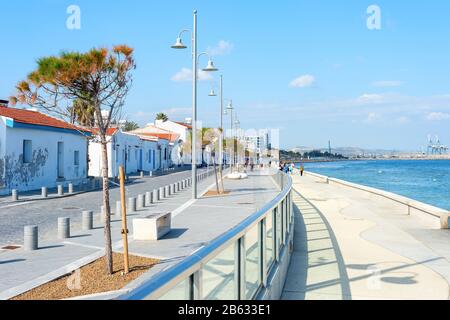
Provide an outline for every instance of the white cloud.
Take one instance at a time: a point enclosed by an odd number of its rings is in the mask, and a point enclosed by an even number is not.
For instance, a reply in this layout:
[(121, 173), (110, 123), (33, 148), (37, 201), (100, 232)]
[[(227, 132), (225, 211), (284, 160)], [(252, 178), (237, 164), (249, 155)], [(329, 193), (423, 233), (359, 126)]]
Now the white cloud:
[(386, 100), (386, 96), (381, 94), (363, 94), (356, 99), (355, 103), (358, 104), (364, 105), (367, 104), (378, 104), (382, 103)]
[(440, 121), (449, 120), (450, 118), (450, 114), (446, 113), (438, 112), (431, 112), (433, 113), (429, 113), (427, 117), (427, 120), (432, 121)]
[[(192, 82), (192, 76), (193, 78), (192, 70), (187, 68), (182, 68), (181, 70), (174, 75), (171, 79), (172, 81), (177, 82)], [(213, 80), (213, 77), (207, 72), (200, 70), (198, 72), (198, 77), (199, 81), (209, 81)]]
[(386, 81), (377, 81), (372, 83), (372, 86), (377, 87), (384, 87), (382, 88), (391, 87), (398, 87), (402, 85), (404, 83), (400, 81), (384, 80)]
[(369, 113), (365, 121), (365, 122), (370, 123), (371, 123), (381, 118), (381, 116), (379, 114), (372, 112), (370, 113)]
[(289, 85), (290, 87), (295, 88), (302, 88), (311, 87), (316, 81), (315, 77), (311, 75), (303, 75), (299, 77), (291, 81), (291, 82)]
[(406, 124), (410, 122), (410, 119), (409, 118), (405, 116), (402, 116), (398, 118), (397, 121), (400, 124)]
[(234, 45), (231, 42), (223, 40), (220, 40), (218, 44), (216, 46), (212, 47), (208, 47), (207, 51), (210, 55), (215, 56), (226, 55), (230, 53), (234, 49)]

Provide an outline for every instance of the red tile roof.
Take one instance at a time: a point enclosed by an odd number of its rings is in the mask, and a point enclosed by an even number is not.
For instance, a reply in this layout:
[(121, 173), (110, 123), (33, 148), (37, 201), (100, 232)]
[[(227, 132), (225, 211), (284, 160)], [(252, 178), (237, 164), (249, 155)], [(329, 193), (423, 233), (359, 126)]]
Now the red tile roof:
[(0, 106), (0, 116), (2, 116), (13, 119), (16, 122), (26, 124), (58, 128), (63, 129), (73, 130), (85, 132), (89, 132), (89, 130), (79, 127), (69, 123), (49, 116), (36, 111), (12, 108)]
[(185, 127), (189, 129), (192, 129), (192, 126), (182, 122), (174, 122)]

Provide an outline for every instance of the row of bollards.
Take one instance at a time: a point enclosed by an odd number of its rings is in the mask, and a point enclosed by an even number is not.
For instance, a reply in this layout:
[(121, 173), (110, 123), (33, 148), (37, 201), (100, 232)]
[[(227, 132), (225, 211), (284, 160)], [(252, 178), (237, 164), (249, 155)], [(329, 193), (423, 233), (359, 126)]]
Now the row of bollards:
[[(137, 198), (131, 197), (128, 199), (127, 208), (127, 212), (135, 212), (139, 209), (143, 209), (150, 206), (156, 202), (170, 197), (171, 196), (184, 190), (192, 185), (192, 179), (188, 178), (180, 181), (143, 194), (139, 194)], [(33, 251), (38, 249), (38, 226), (24, 226), (24, 251)], [(58, 239), (62, 240), (71, 238), (70, 218), (66, 217), (60, 217), (58, 220)], [(91, 231), (94, 227), (94, 212), (90, 210), (82, 211), (82, 231)], [(117, 200), (116, 204), (115, 217), (119, 219), (122, 215), (122, 209), (121, 202)], [(101, 208), (101, 220), (104, 225), (105, 222), (105, 209), (103, 205)], [(48, 197), (48, 189), (44, 187), (42, 189), (42, 197)], [(14, 199), (18, 200), (19, 198), (17, 190), (13, 190), (12, 195)], [(62, 186), (58, 186), (58, 195), (64, 195)], [(69, 193), (73, 193), (73, 186), (69, 185)]]
[[(18, 201), (19, 199), (19, 193), (17, 189), (13, 189), (12, 191), (11, 189), (11, 195), (12, 201)], [(57, 188), (57, 195), (60, 197), (64, 196), (65, 194), (63, 185), (58, 185)], [(41, 190), (41, 198), (48, 198), (49, 195), (47, 187), (42, 187)], [(70, 195), (74, 194), (74, 185), (71, 183), (69, 183), (67, 188), (68, 192), (69, 196)]]

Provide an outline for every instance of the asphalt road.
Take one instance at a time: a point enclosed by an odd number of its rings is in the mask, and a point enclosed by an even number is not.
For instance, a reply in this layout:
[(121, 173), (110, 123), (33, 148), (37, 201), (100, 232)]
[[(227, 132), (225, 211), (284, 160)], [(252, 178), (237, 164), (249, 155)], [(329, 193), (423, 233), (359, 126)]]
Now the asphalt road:
[[(71, 219), (71, 226), (77, 227), (81, 225), (81, 212), (84, 210), (93, 210), (95, 215), (100, 212), (102, 204), (102, 191), (94, 191), (65, 198), (34, 201), (12, 204), (0, 204), (0, 248), (5, 245), (10, 244), (23, 244), (23, 228), (27, 225), (37, 225), (39, 228), (39, 235), (40, 239), (46, 239), (53, 237), (57, 234), (57, 221), (59, 217), (67, 217)], [(162, 176), (153, 177), (149, 177), (142, 179), (138, 179), (133, 183), (126, 186), (127, 192), (127, 197), (135, 197), (140, 194), (174, 183), (186, 178), (191, 177), (191, 171), (182, 171)], [(111, 203), (112, 211), (115, 210), (116, 201), (120, 200), (119, 188), (113, 188), (111, 191)]]

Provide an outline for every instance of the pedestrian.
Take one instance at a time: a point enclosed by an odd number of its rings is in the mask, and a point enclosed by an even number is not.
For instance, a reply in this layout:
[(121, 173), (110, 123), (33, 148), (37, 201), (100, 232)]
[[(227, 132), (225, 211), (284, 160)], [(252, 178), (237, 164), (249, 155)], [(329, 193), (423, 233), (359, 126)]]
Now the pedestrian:
[(303, 176), (305, 168), (304, 167), (302, 163), (300, 167), (300, 172), (301, 176)]

